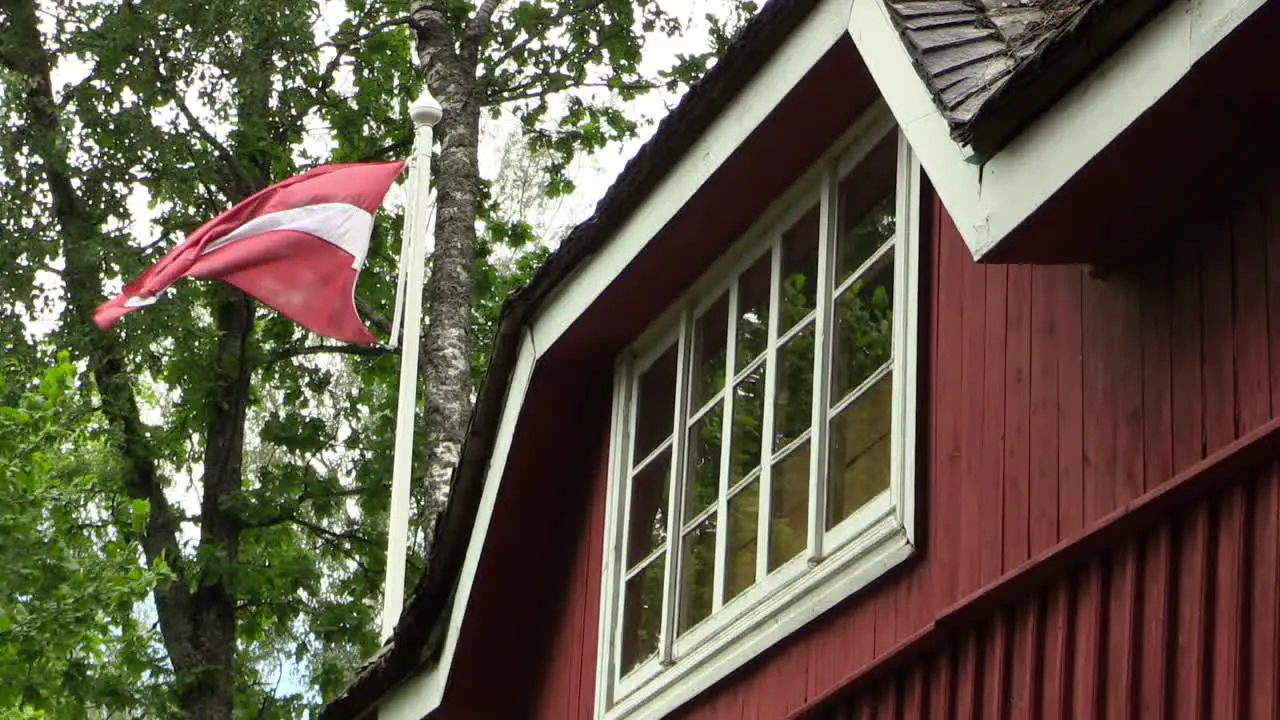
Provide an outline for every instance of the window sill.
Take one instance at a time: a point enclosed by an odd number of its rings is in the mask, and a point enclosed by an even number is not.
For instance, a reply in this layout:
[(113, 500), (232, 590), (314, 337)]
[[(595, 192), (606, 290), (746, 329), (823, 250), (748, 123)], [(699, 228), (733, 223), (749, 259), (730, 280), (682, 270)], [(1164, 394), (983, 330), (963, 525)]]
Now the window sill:
[[(888, 502), (859, 536), (799, 575), (784, 565), (777, 580), (784, 587), (771, 587), (769, 597), (748, 606), (737, 616), (727, 622), (693, 630), (687, 640), (693, 649), (666, 668), (639, 669), (636, 687), (622, 689), (630, 691), (598, 718), (602, 720), (620, 720), (642, 717), (660, 717), (675, 710), (774, 645), (911, 557), (916, 550), (896, 508)], [(806, 561), (802, 556), (792, 561), (802, 567)]]

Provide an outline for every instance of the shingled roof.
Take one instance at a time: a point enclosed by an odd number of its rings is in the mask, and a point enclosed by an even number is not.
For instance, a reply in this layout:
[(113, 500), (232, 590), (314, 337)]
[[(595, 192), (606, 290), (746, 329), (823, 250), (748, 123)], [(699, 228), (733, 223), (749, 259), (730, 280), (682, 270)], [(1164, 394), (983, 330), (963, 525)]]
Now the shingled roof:
[[(352, 683), (320, 713), (325, 720), (343, 720), (361, 716), (388, 692), (438, 656), (484, 486), (484, 478), (524, 328), (543, 302), (584, 260), (599, 250), (815, 7), (819, 0), (769, 0), (737, 34), (716, 64), (689, 91), (624, 168), (587, 220), (575, 227), (528, 284), (504, 302), (488, 368), (481, 383), (459, 465), (454, 470), (448, 504), (437, 527), (426, 572), (418, 579), (392, 637), (379, 654), (357, 669)], [(977, 148), (998, 148), (1168, 0), (1024, 0), (1001, 4), (995, 0), (885, 0), (922, 76), (951, 125), (954, 137)]]
[(951, 128), (954, 140), (970, 145), (980, 157), (993, 154), (1090, 71), (1154, 14), (1167, 5), (1169, 0), (884, 0), (920, 75)]

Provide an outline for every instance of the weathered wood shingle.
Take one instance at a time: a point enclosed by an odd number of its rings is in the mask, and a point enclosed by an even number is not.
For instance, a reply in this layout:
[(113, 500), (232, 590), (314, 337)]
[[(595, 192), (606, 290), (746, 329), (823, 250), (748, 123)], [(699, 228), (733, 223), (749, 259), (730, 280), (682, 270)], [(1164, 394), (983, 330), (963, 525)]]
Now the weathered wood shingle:
[(1167, 0), (883, 0), (921, 76), (957, 140), (970, 145), (979, 156), (992, 155), (1039, 113), (1048, 107), (1152, 15), (1167, 4)]

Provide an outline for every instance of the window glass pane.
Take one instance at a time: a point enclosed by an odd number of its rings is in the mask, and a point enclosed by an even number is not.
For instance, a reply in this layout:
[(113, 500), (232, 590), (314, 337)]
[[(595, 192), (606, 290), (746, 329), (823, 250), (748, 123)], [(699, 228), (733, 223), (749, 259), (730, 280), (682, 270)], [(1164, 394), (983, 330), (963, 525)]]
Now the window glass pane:
[(716, 518), (713, 514), (683, 537), (680, 588), (681, 601), (679, 611), (678, 635), (683, 633), (711, 614), (713, 603), (713, 588), (715, 571)]
[(737, 384), (734, 395), (733, 424), (731, 443), (731, 461), (729, 485), (732, 486), (743, 479), (760, 465), (762, 449), (762, 430), (764, 413), (765, 367), (760, 365)]
[(814, 341), (813, 326), (811, 322), (806, 328), (800, 331), (778, 349), (774, 415), (773, 449), (779, 450), (808, 430), (812, 422), (811, 411), (812, 405)]
[(677, 346), (674, 344), (640, 375), (637, 391), (634, 463), (640, 461), (660, 445), (672, 432), (675, 403), (675, 385)]
[(744, 273), (739, 279), (738, 316), (736, 330), (736, 365), (735, 372), (744, 368), (753, 360), (761, 355), (767, 347), (770, 302), (771, 252), (765, 251)]
[(819, 206), (815, 205), (794, 225), (782, 234), (782, 265), (781, 304), (779, 333), (786, 332), (816, 307), (818, 254), (819, 248)]
[(628, 533), (627, 568), (633, 567), (659, 547), (666, 541), (669, 485), (670, 450), (666, 450), (645, 467), (642, 471), (632, 478), (630, 496), (630, 524)]
[(759, 481), (755, 480), (729, 498), (728, 505), (727, 550), (728, 556), (725, 577), (725, 602), (740, 594), (754, 583), (756, 575)]
[(719, 479), (723, 415), (722, 402), (716, 402), (713, 408), (699, 418), (691, 428), (688, 441), (689, 456), (684, 503), (684, 521), (687, 522), (714, 503), (719, 495)]
[(769, 538), (769, 556), (768, 569), (772, 571), (805, 549), (808, 542), (808, 505), (810, 469), (809, 441), (804, 441), (784, 458), (774, 463), (772, 473)]
[(895, 233), (896, 201), (897, 133), (890, 133), (857, 167), (855, 171), (841, 182), (839, 192), (839, 218), (835, 267), (835, 276), (837, 284), (850, 275)]
[(623, 601), (623, 612), (620, 667), (621, 674), (625, 675), (657, 652), (661, 622), (664, 573), (666, 556), (665, 552), (626, 582)]
[(887, 254), (871, 269), (852, 283), (836, 300), (834, 313), (836, 327), (833, 340), (833, 364), (831, 372), (831, 396), (833, 405), (850, 393), (889, 361), (892, 353), (893, 325), (894, 265), (892, 252)]
[(694, 329), (691, 394), (691, 408), (695, 410), (701, 407), (724, 386), (727, 339), (728, 296), (726, 292), (696, 320)]
[(879, 380), (839, 412), (832, 422), (829, 443), (830, 460), (827, 481), (826, 527), (830, 529), (889, 487), (890, 480), (892, 393), (892, 373), (885, 373)]

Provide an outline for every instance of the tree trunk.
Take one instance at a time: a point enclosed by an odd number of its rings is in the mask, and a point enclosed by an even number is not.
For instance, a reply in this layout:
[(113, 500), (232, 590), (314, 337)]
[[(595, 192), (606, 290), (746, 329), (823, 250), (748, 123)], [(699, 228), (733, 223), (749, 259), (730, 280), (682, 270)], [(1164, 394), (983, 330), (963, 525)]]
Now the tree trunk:
[[(148, 565), (164, 562), (176, 576), (174, 583), (153, 590), (161, 635), (174, 671), (180, 705), (187, 715), (198, 720), (231, 719), (235, 698), (236, 598), (232, 581), (238, 554), (240, 526), (227, 501), (239, 488), (249, 377), (247, 352), (253, 317), (252, 302), (239, 291), (225, 290), (216, 311), (220, 335), (214, 367), (204, 461), (200, 564), (187, 564), (178, 545), (178, 520), (166, 498), (140, 417), (133, 381), (123, 360), (123, 351), (115, 334), (97, 332), (92, 325), (93, 311), (100, 302), (103, 270), (99, 223), (76, 190), (66, 150), (70, 146), (52, 90), (50, 54), (43, 41), (33, 0), (3, 0), (9, 23), (0, 30), (0, 59), (28, 83), (24, 102), (30, 118), (29, 144), (51, 193), (53, 215), (61, 238), (67, 306), (66, 329), (74, 350), (87, 360), (102, 403), (102, 410), (116, 438), (124, 464), (124, 491), (130, 498), (148, 501), (150, 518), (139, 539)], [(119, 530), (127, 537), (138, 537), (127, 525)]]
[(456, 43), (439, 0), (416, 0), (410, 9), (417, 32), (417, 49), (428, 86), (443, 107), (443, 117), (436, 130), (441, 150), (433, 165), (433, 182), (437, 190), (436, 218), (431, 270), (426, 286), (428, 326), (423, 343), (425, 400), (425, 439), (424, 498), (422, 537), (429, 561), (437, 520), (447, 500), (452, 473), (458, 462), (471, 412), (470, 348), (468, 338), (472, 312), (479, 175), (478, 150), (480, 104), (476, 84), (477, 46), (472, 37)]

